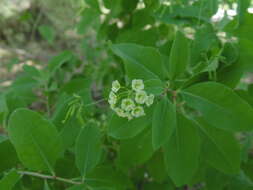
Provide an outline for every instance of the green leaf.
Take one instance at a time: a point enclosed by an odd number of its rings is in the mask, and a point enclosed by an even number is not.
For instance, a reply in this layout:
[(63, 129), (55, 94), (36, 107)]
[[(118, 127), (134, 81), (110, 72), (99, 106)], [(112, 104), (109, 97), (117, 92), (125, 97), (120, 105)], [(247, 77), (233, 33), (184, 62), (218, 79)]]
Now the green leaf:
[(200, 117), (197, 121), (199, 125), (199, 127), (202, 133), (202, 142), (203, 144), (202, 153), (205, 158), (206, 162), (210, 164), (213, 167), (220, 171), (228, 174), (232, 173), (233, 174), (240, 172), (241, 154), (240, 146), (239, 144), (233, 135), (229, 132), (216, 128), (213, 127), (208, 124), (201, 118)]
[[(18, 160), (16, 152), (13, 146), (8, 139), (7, 137), (6, 139), (0, 140), (0, 153), (1, 157), (0, 168), (0, 173), (1, 173), (6, 170), (15, 167), (15, 166), (18, 162)], [(0, 138), (2, 137), (0, 134)]]
[(24, 72), (26, 72), (29, 76), (33, 78), (37, 78), (41, 76), (39, 75), (41, 75), (39, 70), (35, 67), (34, 66), (24, 65), (23, 68)]
[(148, 9), (152, 9), (153, 10), (157, 9), (160, 5), (161, 1), (159, 0), (144, 0), (145, 6), (147, 6)]
[(152, 144), (155, 150), (159, 148), (167, 142), (172, 135), (176, 127), (176, 113), (175, 106), (165, 97), (163, 97), (161, 101), (157, 103), (155, 107), (152, 119)]
[(160, 94), (163, 92), (164, 86), (161, 80), (161, 79), (165, 78), (166, 74), (166, 70), (164, 65), (163, 64), (162, 56), (160, 54), (156, 49), (149, 47), (140, 46), (135, 44), (129, 44), (125, 43), (127, 44), (115, 44), (111, 46), (111, 48), (114, 54), (115, 54), (124, 60), (125, 67), (126, 69), (126, 73), (130, 79), (143, 79), (145, 84), (145, 90), (150, 93), (156, 94)]
[(240, 81), (241, 77), (242, 78), (244, 71), (243, 65), (238, 61), (237, 61), (231, 65), (225, 68), (219, 72), (218, 71), (218, 76), (219, 82), (220, 82), (227, 86), (231, 88), (235, 88)]
[(107, 165), (103, 165), (95, 168), (92, 172), (87, 175), (86, 182), (92, 189), (99, 190), (119, 190), (134, 189), (128, 176), (126, 176), (120, 172), (121, 171), (115, 169), (113, 166)]
[(252, 62), (248, 60), (252, 60), (253, 56), (252, 49), (253, 51), (253, 38), (251, 34), (252, 34), (253, 30), (251, 26), (252, 26), (253, 22), (253, 14), (252, 14), (245, 12), (243, 22), (241, 22), (239, 26), (235, 32), (236, 37), (238, 37), (239, 41), (239, 62), (243, 67), (244, 71), (248, 71), (250, 68), (252, 71), (253, 66)]
[(80, 173), (77, 167), (76, 168), (75, 160), (74, 147), (69, 148), (71, 149), (67, 149), (70, 151), (66, 151), (64, 155), (59, 159), (57, 161), (55, 165), (55, 175), (57, 176), (61, 176), (63, 178), (70, 178), (68, 179), (74, 178), (81, 175), (80, 174)]
[(121, 4), (122, 6), (122, 1), (120, 0), (103, 0), (104, 6), (108, 9), (110, 9), (110, 15), (115, 16), (116, 16), (122, 11), (122, 7)]
[(243, 172), (245, 171), (241, 171), (238, 175), (233, 176), (231, 180), (230, 179), (230, 184), (227, 186), (229, 186), (229, 190), (239, 190), (237, 189), (244, 190), (252, 190), (253, 188), (253, 183), (251, 179)]
[(63, 52), (58, 55), (54, 57), (50, 60), (48, 65), (48, 69), (51, 75), (53, 75), (62, 65), (68, 61), (70, 61), (73, 56), (72, 52), (68, 51), (65, 51)]
[(17, 152), (19, 158), (23, 165), (28, 168), (32, 170), (38, 170), (49, 171), (53, 174), (54, 165), (59, 156), (62, 151), (62, 147), (61, 140), (57, 131), (54, 125), (37, 113), (28, 109), (20, 108), (13, 112), (10, 118), (8, 129), (10, 139), (14, 146)]
[(142, 131), (149, 125), (151, 124), (152, 111), (149, 107), (149, 110), (146, 111), (146, 115), (138, 118), (133, 119), (129, 121), (128, 119), (120, 117), (115, 114), (113, 114), (111, 119), (109, 123), (108, 131), (108, 135), (113, 137), (117, 139), (125, 139), (134, 137)]
[(86, 8), (82, 13), (80, 21), (77, 26), (77, 30), (78, 34), (85, 34), (90, 27), (90, 26), (95, 25), (93, 24), (99, 22), (99, 13), (95, 10), (91, 8)]
[[(118, 43), (130, 43), (137, 44), (145, 46), (150, 46), (155, 47), (157, 42), (159, 39), (159, 34), (157, 29), (156, 28), (152, 28), (148, 30), (144, 30), (141, 28), (136, 28), (137, 27), (136, 22), (135, 24), (135, 28), (132, 28), (121, 32), (118, 35), (116, 41)], [(148, 18), (153, 18), (149, 15), (147, 15)], [(143, 20), (141, 20), (142, 22), (140, 23), (145, 24), (143, 21)], [(134, 23), (136, 21), (134, 19), (133, 21)], [(144, 18), (142, 17), (142, 19), (146, 19)], [(149, 23), (150, 25), (150, 22)]]
[(88, 3), (86, 4), (90, 6), (90, 8), (91, 8), (99, 12), (100, 12), (99, 4), (98, 0), (83, 0), (86, 2), (84, 3)]
[(249, 91), (239, 89), (235, 91), (237, 94), (249, 104), (252, 106), (253, 106), (253, 98), (251, 94), (250, 95)]
[(122, 8), (124, 8), (124, 11), (129, 13), (129, 14), (136, 9), (137, 6), (139, 1), (137, 0), (130, 0), (132, 1), (125, 0), (121, 0)]
[(84, 104), (88, 104), (92, 102), (91, 88), (91, 84), (92, 80), (91, 79), (79, 78), (74, 78), (62, 86), (60, 90), (60, 93), (64, 93), (64, 92), (70, 95), (77, 94), (81, 96)]
[(133, 79), (137, 78), (146, 80), (153, 79), (162, 79), (166, 76), (165, 67), (163, 64), (162, 57), (158, 51), (154, 48), (137, 45), (135, 44), (123, 43), (121, 44), (115, 44), (111, 46), (112, 51), (117, 55), (123, 59), (125, 63), (126, 71), (128, 75), (131, 79)]
[(83, 177), (87, 177), (86, 176), (87, 173), (93, 170), (98, 163), (100, 159), (102, 151), (101, 142), (101, 135), (99, 129), (96, 125), (92, 124), (87, 124), (81, 131), (79, 136), (77, 139), (75, 149), (76, 160), (76, 164)]
[(239, 25), (242, 21), (243, 23), (244, 16), (246, 12), (247, 14), (247, 10), (251, 3), (251, 0), (238, 0), (238, 5), (237, 9), (238, 19)]
[(124, 167), (131, 167), (140, 165), (144, 163), (151, 158), (151, 157), (153, 153), (152, 143), (151, 138), (152, 140), (152, 135), (151, 130), (145, 130), (144, 132), (138, 135), (133, 138), (121, 141), (119, 153), (119, 163)]
[(165, 165), (165, 163), (163, 155), (161, 151), (156, 151), (158, 152), (154, 153), (152, 158), (148, 161), (146, 165), (147, 167), (148, 172), (151, 178), (155, 181), (159, 183), (161, 183), (165, 181), (168, 177)]
[(177, 186), (181, 186), (189, 183), (191, 179), (197, 170), (198, 166), (200, 150), (200, 139), (196, 124), (192, 121), (186, 118), (185, 116), (178, 114), (177, 117), (177, 127), (173, 135), (167, 143), (163, 146), (164, 151), (165, 161), (167, 169), (169, 175), (173, 181)]
[(5, 176), (0, 180), (0, 189), (3, 190), (12, 190), (12, 189), (19, 180), (21, 178), (20, 174), (18, 174), (16, 170), (13, 170), (11, 171)]
[(210, 49), (216, 47), (216, 44), (218, 44), (218, 39), (214, 30), (213, 26), (211, 24), (207, 24), (200, 27), (199, 27), (194, 36), (194, 41), (192, 41), (190, 49), (190, 65), (192, 66), (196, 66), (200, 64), (201, 62), (205, 61), (205, 56)]
[(184, 98), (187, 103), (187, 105), (200, 112), (207, 123), (215, 127), (232, 131), (248, 131), (253, 129), (252, 122), (253, 124), (253, 111), (252, 107), (229, 88), (221, 84), (213, 82), (204, 82), (192, 86), (183, 91)]
[(167, 66), (168, 68), (169, 74), (172, 79), (178, 77), (185, 72), (187, 67), (189, 63), (189, 57), (190, 53), (189, 42), (187, 38), (179, 31), (176, 34), (176, 36), (171, 49), (169, 62)]
[(54, 30), (51, 26), (45, 25), (40, 25), (38, 29), (41, 36), (51, 44), (53, 44), (53, 42), (55, 38), (56, 35)]
[(226, 175), (223, 173), (219, 172), (216, 170), (212, 168), (210, 168), (206, 170), (206, 174), (205, 178), (207, 190), (223, 190), (225, 186), (226, 186), (230, 179), (230, 176)]
[(78, 120), (78, 119), (73, 116), (72, 117), (68, 119), (65, 123), (62, 123), (63, 128), (61, 130), (59, 133), (60, 137), (64, 140), (62, 144), (63, 144), (63, 149), (65, 149), (69, 148), (73, 146), (79, 134), (81, 129), (81, 125), (82, 125)]

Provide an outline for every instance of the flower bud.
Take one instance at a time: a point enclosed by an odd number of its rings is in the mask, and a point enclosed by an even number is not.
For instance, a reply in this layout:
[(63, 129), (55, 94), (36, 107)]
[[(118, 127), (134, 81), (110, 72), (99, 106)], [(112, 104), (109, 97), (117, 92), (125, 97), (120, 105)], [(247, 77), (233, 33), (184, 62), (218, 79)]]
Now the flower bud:
[(140, 104), (144, 104), (148, 97), (146, 92), (144, 91), (137, 91), (135, 97), (135, 101)]
[(118, 80), (116, 80), (112, 82), (112, 91), (116, 93), (121, 87), (120, 82), (119, 84)]
[(132, 116), (137, 117), (144, 116), (145, 114), (143, 107), (139, 106), (135, 107), (131, 112)]
[(154, 97), (156, 97), (152, 94), (148, 96), (145, 102), (145, 103), (148, 107), (152, 105), (154, 101)]
[(121, 108), (126, 111), (128, 111), (132, 110), (135, 106), (134, 101), (132, 99), (128, 98), (124, 99), (123, 99), (121, 104)]
[(135, 79), (133, 80), (132, 81), (132, 89), (135, 91), (140, 91), (144, 89), (144, 85), (143, 80), (139, 79)]

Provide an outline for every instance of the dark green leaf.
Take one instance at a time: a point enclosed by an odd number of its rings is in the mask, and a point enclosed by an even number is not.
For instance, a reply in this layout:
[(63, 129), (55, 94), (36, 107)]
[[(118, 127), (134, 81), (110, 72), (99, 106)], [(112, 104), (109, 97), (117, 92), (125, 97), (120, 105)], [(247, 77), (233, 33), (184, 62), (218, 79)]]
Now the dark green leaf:
[(230, 179), (230, 176), (228, 176), (223, 173), (219, 172), (216, 170), (212, 168), (206, 170), (206, 175), (205, 177), (207, 190), (223, 190), (225, 186), (226, 186)]
[(166, 72), (165, 72), (163, 63), (162, 58), (159, 52), (154, 48), (142, 46), (134, 44), (129, 44), (126, 43), (122, 44), (115, 44), (111, 46), (111, 48), (115, 54), (122, 58), (124, 60), (127, 73), (130, 78), (133, 79), (137, 78), (146, 80), (153, 79), (159, 79), (159, 78), (163, 79), (165, 76)]
[(92, 124), (87, 124), (81, 131), (79, 136), (76, 142), (75, 150), (76, 160), (76, 164), (83, 177), (86, 177), (87, 172), (89, 172), (93, 170), (98, 163), (100, 159), (102, 150), (101, 143), (101, 135), (99, 129), (96, 125)]
[[(10, 169), (14, 167), (18, 162), (18, 160), (16, 152), (13, 146), (8, 139), (7, 137), (6, 139), (0, 140), (0, 153), (1, 157), (0, 168), (0, 173), (8, 169)], [(1, 135), (0, 137), (2, 137)]]
[(117, 139), (124, 139), (131, 138), (135, 136), (139, 133), (145, 128), (149, 125), (151, 124), (152, 110), (148, 110), (145, 116), (139, 117), (141, 118), (136, 118), (129, 121), (128, 120), (128, 119), (120, 117), (115, 114), (113, 114), (111, 119), (109, 123), (108, 134), (109, 135)]
[(150, 176), (151, 177), (157, 182), (160, 183), (166, 180), (168, 177), (165, 165), (163, 154), (159, 151), (153, 155), (153, 156), (147, 163), (147, 169)]
[(48, 65), (48, 69), (52, 76), (64, 63), (65, 63), (70, 60), (71, 60), (72, 56), (73, 56), (72, 52), (68, 51), (65, 51), (63, 52), (58, 55), (54, 57), (50, 60)]
[(169, 62), (167, 66), (169, 73), (170, 77), (173, 79), (180, 76), (180, 75), (184, 73), (189, 63), (189, 58), (190, 52), (188, 39), (179, 31), (178, 31), (175, 38), (174, 42), (171, 49)]
[[(252, 66), (253, 66), (251, 61), (248, 61), (253, 59), (252, 46), (253, 48), (253, 38), (251, 34), (252, 34), (253, 30), (251, 26), (253, 23), (253, 14), (252, 14), (245, 12), (243, 21), (239, 26), (235, 32), (235, 35), (238, 37), (239, 41), (239, 51), (240, 53), (238, 62), (243, 66), (244, 71), (248, 70), (253, 68)], [(248, 0), (244, 0), (246, 1)]]
[(156, 104), (154, 111), (152, 121), (152, 143), (155, 150), (159, 148), (167, 142), (173, 133), (176, 127), (176, 113), (175, 106), (165, 97), (163, 97), (161, 101)]
[(53, 172), (54, 165), (59, 156), (62, 151), (62, 147), (61, 140), (57, 131), (54, 125), (37, 113), (27, 109), (22, 108), (18, 109), (11, 115), (8, 128), (10, 139), (14, 146), (17, 152), (18, 156), (20, 160), (24, 165), (26, 167), (32, 170), (40, 170)]
[[(118, 43), (132, 43), (141, 45), (146, 46), (150, 46), (155, 47), (158, 40), (159, 34), (157, 29), (156, 28), (152, 28), (148, 30), (144, 30), (141, 28), (133, 28), (126, 30), (118, 34), (116, 41)], [(152, 18), (149, 14), (148, 17), (149, 19)], [(142, 25), (143, 23), (143, 19), (141, 23)], [(150, 40), (147, 40), (148, 39)]]
[(129, 178), (111, 166), (107, 165), (103, 165), (105, 166), (100, 166), (96, 168), (90, 173), (88, 175), (86, 179), (87, 184), (96, 190), (124, 190), (128, 188), (129, 186), (129, 189), (134, 189)]
[(182, 92), (186, 101), (188, 105), (201, 113), (206, 122), (215, 127), (232, 131), (248, 131), (253, 129), (252, 122), (253, 124), (253, 111), (252, 107), (229, 88), (221, 84), (213, 82), (203, 82), (205, 83), (200, 83), (192, 86), (188, 88)]
[(229, 132), (216, 128), (213, 127), (209, 125), (202, 119), (198, 119), (199, 126), (201, 131), (203, 135), (202, 137), (203, 146), (202, 153), (205, 158), (206, 161), (213, 167), (221, 171), (222, 172), (230, 174), (238, 173), (240, 169), (241, 156), (241, 152), (239, 144), (233, 135)]
[(192, 121), (186, 118), (185, 116), (178, 114), (177, 117), (177, 127), (173, 135), (167, 143), (163, 146), (164, 151), (165, 161), (167, 169), (169, 175), (173, 181), (177, 186), (181, 186), (189, 183), (191, 179), (197, 170), (198, 168), (200, 149), (200, 139), (196, 124)]
[(5, 176), (0, 180), (0, 189), (3, 190), (12, 190), (12, 189), (17, 182), (18, 182), (21, 177), (20, 174), (18, 174), (16, 170), (13, 170), (11, 171)]
[(140, 165), (144, 163), (152, 156), (153, 152), (152, 144), (151, 143), (152, 135), (151, 130), (146, 131), (146, 129), (144, 132), (140, 134), (133, 138), (126, 140), (121, 141), (119, 153), (119, 163), (124, 167), (131, 167)]
[(251, 3), (251, 0), (238, 0), (238, 5), (237, 9), (238, 19), (239, 25), (242, 21), (243, 23), (244, 16), (246, 12), (247, 14), (247, 10)]

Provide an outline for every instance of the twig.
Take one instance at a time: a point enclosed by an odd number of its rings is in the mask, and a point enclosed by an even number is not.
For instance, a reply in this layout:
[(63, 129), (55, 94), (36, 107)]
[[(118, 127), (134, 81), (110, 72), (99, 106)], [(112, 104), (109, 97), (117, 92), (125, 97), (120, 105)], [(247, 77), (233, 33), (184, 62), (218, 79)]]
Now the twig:
[(84, 183), (80, 182), (79, 182), (68, 179), (63, 178), (55, 176), (46, 175), (34, 172), (24, 171), (19, 171), (17, 172), (21, 175), (27, 175), (36, 177), (45, 179), (54, 180), (62, 181), (63, 182), (72, 184), (76, 185), (80, 185)]
[(33, 40), (34, 38), (35, 32), (38, 26), (43, 14), (42, 13), (42, 9), (40, 9), (37, 17), (36, 18), (36, 19), (32, 27), (31, 35), (30, 40)]

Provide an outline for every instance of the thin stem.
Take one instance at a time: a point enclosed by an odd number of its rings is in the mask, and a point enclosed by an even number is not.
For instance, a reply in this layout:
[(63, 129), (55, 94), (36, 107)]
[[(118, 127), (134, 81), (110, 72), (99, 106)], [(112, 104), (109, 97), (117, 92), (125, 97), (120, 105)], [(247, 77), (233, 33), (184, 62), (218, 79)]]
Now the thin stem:
[(21, 175), (27, 175), (36, 177), (44, 179), (55, 180), (61, 181), (67, 183), (73, 184), (76, 185), (80, 185), (84, 183), (75, 181), (72, 180), (63, 178), (55, 176), (46, 175), (34, 172), (24, 171), (19, 171), (17, 172)]
[(88, 104), (84, 104), (83, 107), (88, 107), (94, 105), (95, 105), (108, 99), (106, 98), (102, 98), (104, 99), (101, 99), (95, 102)]
[(33, 40), (35, 35), (36, 30), (42, 17), (42, 10), (40, 9), (37, 17), (32, 27), (32, 30), (30, 40)]

